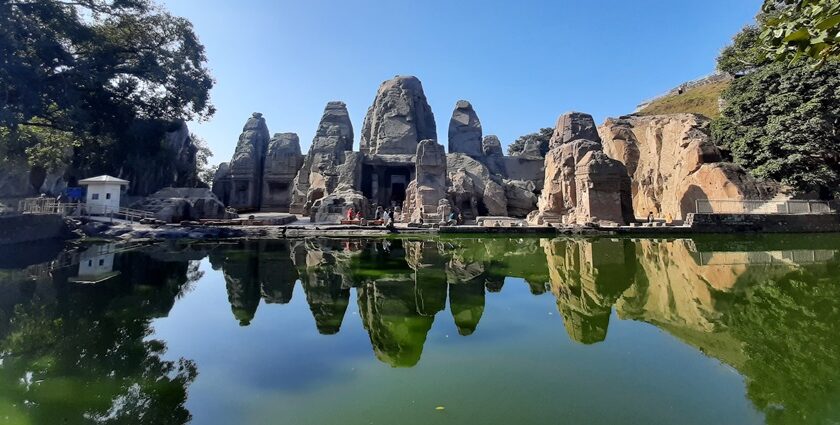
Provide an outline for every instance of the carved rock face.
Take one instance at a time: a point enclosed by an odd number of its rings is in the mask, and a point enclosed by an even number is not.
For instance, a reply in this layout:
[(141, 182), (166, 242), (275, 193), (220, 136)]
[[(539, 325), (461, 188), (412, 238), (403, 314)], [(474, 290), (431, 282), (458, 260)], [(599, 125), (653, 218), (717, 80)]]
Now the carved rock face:
[(550, 144), (551, 148), (545, 158), (545, 178), (544, 185), (538, 205), (538, 212), (529, 216), (529, 220), (534, 224), (541, 224), (548, 218), (569, 223), (586, 223), (592, 221), (602, 221), (623, 224), (633, 220), (632, 206), (630, 200), (629, 180), (624, 164), (610, 158), (605, 154), (591, 115), (580, 113), (566, 113), (559, 118)]
[(589, 114), (577, 112), (570, 112), (562, 115), (558, 118), (556, 125), (555, 130), (549, 143), (549, 149), (582, 139), (589, 140), (596, 142), (601, 142), (593, 117)]
[(311, 215), (315, 202), (335, 190), (339, 182), (339, 176), (338, 167), (345, 162), (345, 152), (352, 150), (353, 142), (353, 129), (346, 106), (343, 102), (329, 102), (326, 106), (311, 146), (293, 183), (293, 188), (290, 212), (297, 214)]
[(683, 220), (687, 214), (695, 211), (695, 201), (702, 199), (766, 199), (774, 197), (779, 188), (776, 184), (759, 181), (753, 178), (740, 166), (722, 161), (721, 153), (708, 136), (709, 121), (705, 118), (695, 114), (675, 114), (661, 116), (625, 117), (618, 119), (608, 119), (599, 129), (604, 145), (604, 151), (611, 157), (624, 163), (632, 180), (632, 202), (635, 210), (643, 217), (650, 212), (659, 217)]
[(393, 79), (383, 82), (378, 91), (373, 104), (368, 111), (363, 126), (360, 149), (362, 153), (377, 154), (414, 154), (420, 141), (427, 139), (437, 139), (434, 116), (424, 94), (421, 82), (414, 76), (398, 76)]

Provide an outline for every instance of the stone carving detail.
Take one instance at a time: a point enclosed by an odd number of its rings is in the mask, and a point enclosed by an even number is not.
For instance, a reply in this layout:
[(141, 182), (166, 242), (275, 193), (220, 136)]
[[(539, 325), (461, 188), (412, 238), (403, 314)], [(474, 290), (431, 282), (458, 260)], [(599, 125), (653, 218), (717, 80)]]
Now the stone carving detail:
[(600, 138), (595, 130), (594, 121), (590, 115), (574, 112), (562, 115), (558, 120), (550, 146), (552, 146), (545, 158), (545, 177), (544, 186), (538, 205), (538, 210), (528, 216), (532, 224), (576, 223), (583, 224), (594, 220), (623, 224), (633, 220), (633, 215), (629, 203), (629, 179), (625, 179), (626, 169), (623, 164), (610, 158), (604, 154)]
[(449, 142), (448, 147), (448, 153), (463, 153), (474, 158), (480, 158), (484, 156), (482, 141), (482, 129), (480, 121), (470, 102), (463, 100), (459, 100), (454, 110), (449, 124), (448, 137)]
[(229, 165), (230, 179), (232, 184), (229, 205), (235, 208), (250, 210), (260, 208), (261, 183), (265, 153), (270, 136), (265, 120), (260, 113), (254, 113), (244, 126), (232, 159)]
[(408, 185), (406, 204), (407, 211), (405, 211), (412, 222), (419, 222), (423, 214), (436, 212), (440, 201), (446, 198), (446, 183), (447, 157), (443, 147), (434, 140), (428, 139), (420, 142), (416, 152), (416, 178)]
[(262, 209), (288, 210), (291, 199), (293, 181), (302, 165), (303, 161), (298, 135), (294, 133), (277, 133), (269, 142), (264, 163), (262, 202)]
[(266, 123), (261, 113), (255, 112), (247, 121), (239, 138), (232, 160), (228, 163), (221, 164), (214, 178), (213, 191), (224, 204), (243, 210), (255, 210), (261, 208), (262, 182), (264, 162), (267, 147), (270, 137)]
[(345, 103), (336, 101), (328, 103), (323, 114), (311, 146), (294, 181), (290, 212), (297, 214), (311, 215), (315, 201), (333, 192), (338, 184), (339, 176), (337, 167), (345, 161), (346, 151), (352, 151), (354, 133)]
[(701, 116), (692, 114), (675, 114), (664, 116), (627, 117), (608, 120), (598, 129), (604, 141), (604, 150), (609, 156), (622, 162), (632, 178), (632, 201), (634, 209), (642, 218), (651, 212), (658, 217), (679, 220), (685, 219), (686, 215), (695, 211), (695, 201), (706, 199), (768, 199), (776, 196), (780, 189), (777, 183), (760, 181), (752, 177), (742, 167), (724, 161), (719, 150), (710, 139), (708, 133), (709, 120)]
[(365, 118), (362, 133), (360, 147), (361, 152), (367, 154), (414, 154), (420, 141), (426, 139), (437, 139), (435, 119), (430, 107), (427, 102), (420, 80), (412, 76), (398, 76), (393, 79), (383, 82), (378, 91), (373, 104), (369, 109)]

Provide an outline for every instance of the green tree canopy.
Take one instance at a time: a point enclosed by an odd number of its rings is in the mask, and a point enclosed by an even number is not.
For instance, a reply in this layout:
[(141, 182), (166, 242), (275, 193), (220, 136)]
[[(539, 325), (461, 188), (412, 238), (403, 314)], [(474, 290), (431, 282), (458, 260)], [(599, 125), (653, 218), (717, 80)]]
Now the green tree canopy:
[[(204, 48), (197, 38), (189, 21), (171, 15), (148, 0), (8, 0), (0, 3), (0, 130), (0, 141), (7, 157), (27, 155), (31, 163), (55, 161), (58, 151), (118, 135), (135, 119), (184, 120), (208, 118), (215, 112), (208, 95), (214, 82), (207, 69)], [(53, 140), (52, 144), (42, 145), (45, 140)]]
[(840, 62), (829, 59), (823, 66), (816, 68), (804, 63), (791, 64), (760, 59), (761, 43), (757, 27), (747, 27), (734, 38), (734, 44), (723, 51), (718, 61), (718, 68), (739, 76), (723, 94), (724, 106), (720, 118), (713, 123), (712, 131), (717, 143), (731, 150), (734, 160), (759, 177), (775, 179), (789, 185), (801, 193), (816, 191), (824, 198), (840, 195), (840, 78)]
[(760, 36), (771, 58), (797, 60), (803, 56), (807, 56), (823, 64), (828, 58), (840, 56), (840, 2), (833, 0), (765, 0), (762, 11), (766, 16)]

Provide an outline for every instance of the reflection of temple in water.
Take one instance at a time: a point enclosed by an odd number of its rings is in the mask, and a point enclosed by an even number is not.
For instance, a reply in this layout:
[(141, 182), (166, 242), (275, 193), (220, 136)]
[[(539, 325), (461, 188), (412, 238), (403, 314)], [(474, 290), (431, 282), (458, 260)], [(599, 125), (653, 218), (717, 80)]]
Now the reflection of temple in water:
[[(647, 322), (739, 371), (747, 383), (748, 395), (760, 410), (771, 411), (779, 405), (792, 423), (823, 408), (819, 403), (837, 395), (840, 366), (840, 342), (824, 335), (840, 333), (840, 312), (827, 299), (840, 298), (840, 258), (832, 240), (809, 249), (774, 240), (732, 246), (715, 240), (586, 239), (450, 239), (430, 240), (319, 240), (247, 241), (207, 248), (212, 266), (222, 272), (233, 317), (244, 326), (253, 321), (262, 300), (278, 309), (292, 300), (298, 280), (319, 334), (338, 334), (346, 318), (353, 287), (356, 291), (359, 316), (377, 360), (395, 367), (412, 367), (420, 361), (428, 334), (436, 319), (453, 322), (460, 336), (494, 332), (481, 324), (487, 298), (512, 285), (508, 277), (522, 278), (534, 295), (550, 290), (570, 340), (591, 345), (606, 339), (613, 311), (619, 319)], [(77, 364), (96, 366), (97, 359), (84, 353), (92, 347), (99, 359), (121, 354), (165, 370), (167, 364), (144, 342), (150, 318), (166, 316), (189, 281), (189, 262), (206, 257), (203, 251), (170, 247), (124, 252), (105, 246), (46, 264), (0, 274), (0, 338), (21, 330), (9, 328), (30, 316), (13, 317), (21, 306), (32, 307), (25, 312), (45, 312), (47, 320), (62, 319), (68, 328), (60, 330), (79, 339), (60, 349), (76, 355)], [(115, 372), (130, 382), (141, 380), (144, 372), (131, 367)], [(183, 410), (178, 401), (153, 400), (158, 408)], [(98, 281), (96, 285), (80, 285), (76, 281)], [(94, 278), (103, 274), (119, 273), (103, 280)], [(91, 381), (101, 378), (91, 366)], [(110, 347), (108, 337), (123, 345)], [(84, 314), (67, 315), (75, 308)]]
[(420, 240), (306, 240), (250, 242), (214, 250), (210, 257), (215, 267), (223, 270), (233, 314), (243, 324), (251, 323), (262, 298), (268, 303), (288, 304), (299, 279), (318, 332), (325, 335), (339, 333), (349, 307), (351, 288), (356, 288), (359, 316), (377, 360), (395, 367), (412, 367), (420, 361), (426, 340), (438, 314), (447, 308), (459, 335), (468, 336), (481, 331), (480, 321), (485, 315), (485, 298), (503, 289), (506, 277), (521, 277), (535, 295), (551, 290), (570, 340), (591, 345), (606, 339), (613, 309), (619, 318), (648, 322), (749, 375), (757, 349), (765, 349), (744, 332), (744, 309), (749, 309), (756, 289), (797, 275), (825, 275), (827, 264), (837, 263), (837, 249), (777, 249), (771, 244), (760, 244), (753, 249), (727, 250), (725, 244), (696, 243), (691, 240), (635, 240), (619, 238), (579, 239), (483, 239), (478, 242), (470, 239)]

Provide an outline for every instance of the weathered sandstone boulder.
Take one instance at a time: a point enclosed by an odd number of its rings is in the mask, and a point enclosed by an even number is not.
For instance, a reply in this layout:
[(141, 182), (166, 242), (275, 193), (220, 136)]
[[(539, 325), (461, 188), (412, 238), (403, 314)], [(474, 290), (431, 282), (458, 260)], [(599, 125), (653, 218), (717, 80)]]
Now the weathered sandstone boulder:
[(142, 210), (154, 213), (156, 219), (172, 223), (188, 220), (231, 218), (226, 215), (224, 204), (208, 189), (204, 188), (165, 188), (132, 205), (131, 208)]
[(507, 214), (514, 217), (524, 217), (533, 211), (537, 209), (537, 203), (538, 199), (535, 193), (535, 186), (533, 182), (520, 180), (504, 180), (504, 185), (505, 195), (507, 202)]
[(570, 112), (564, 114), (559, 117), (555, 127), (555, 130), (549, 143), (549, 149), (582, 139), (590, 140), (600, 142), (600, 140), (597, 127), (592, 116), (586, 113), (574, 112)]
[(499, 177), (492, 177), (487, 167), (480, 162), (462, 153), (453, 153), (446, 155), (446, 165), (448, 178), (447, 195), (453, 207), (459, 210), (468, 218), (474, 218), (481, 215), (502, 216), (507, 215), (507, 198)]
[(303, 163), (304, 158), (302, 154), (298, 136), (294, 133), (276, 133), (269, 142), (264, 163), (262, 198), (262, 210), (270, 209), (282, 211), (288, 210), (291, 199), (292, 183)]
[(497, 136), (493, 135), (488, 135), (483, 138), (482, 143), (482, 152), (484, 156), (491, 157), (503, 157), (504, 153), (502, 147), (501, 142)]
[(311, 218), (313, 222), (327, 222), (336, 223), (341, 221), (346, 215), (347, 210), (352, 207), (355, 211), (363, 213), (366, 217), (370, 215), (370, 208), (368, 199), (360, 192), (363, 154), (349, 151), (345, 153), (345, 161), (337, 167), (337, 179), (335, 188), (322, 198), (314, 201), (312, 209), (313, 213)]
[(229, 206), (231, 188), (230, 179), (230, 170), (229, 163), (223, 162), (219, 164), (214, 175), (212, 185), (212, 193), (224, 204)]
[(454, 110), (449, 124), (448, 137), (448, 153), (463, 153), (474, 158), (480, 158), (484, 155), (482, 147), (482, 129), (480, 121), (470, 102), (463, 100), (459, 100)]
[(406, 191), (406, 212), (411, 222), (419, 222), (422, 217), (425, 221), (424, 214), (436, 214), (440, 200), (446, 198), (446, 185), (447, 157), (443, 146), (431, 139), (420, 141), (416, 151), (416, 177), (409, 185)]
[(559, 119), (550, 144), (551, 148), (546, 156), (544, 164), (545, 176), (544, 185), (538, 205), (538, 211), (529, 215), (529, 221), (533, 224), (557, 223), (580, 224), (595, 221), (602, 221), (624, 224), (633, 219), (629, 201), (629, 182), (617, 170), (627, 174), (623, 164), (604, 155), (602, 146), (591, 115), (574, 112), (562, 115)]
[(506, 164), (501, 144), (501, 142), (497, 136), (493, 135), (488, 135), (483, 138), (481, 147), (483, 156), (479, 157), (485, 164), (488, 168), (491, 174), (502, 176), (507, 176)]
[(434, 116), (427, 102), (420, 80), (412, 76), (398, 76), (393, 79), (383, 82), (379, 88), (373, 104), (369, 109), (365, 118), (361, 136), (360, 151), (366, 154), (414, 154), (420, 141), (427, 139), (437, 139)]
[(343, 102), (328, 102), (311, 146), (293, 183), (293, 188), (290, 212), (297, 214), (311, 215), (314, 202), (334, 191), (337, 185), (339, 176), (337, 167), (345, 161), (345, 152), (352, 150), (354, 133), (346, 106)]
[(723, 161), (720, 151), (709, 138), (708, 130), (709, 120), (701, 116), (692, 114), (676, 114), (660, 116), (609, 118), (599, 129), (604, 145), (604, 151), (611, 157), (624, 163), (632, 180), (632, 200), (635, 212), (645, 218), (650, 211), (657, 217), (683, 220), (688, 213), (695, 212), (697, 200), (718, 199), (739, 200), (772, 198), (780, 189), (776, 183), (759, 181), (752, 177), (741, 167)]

